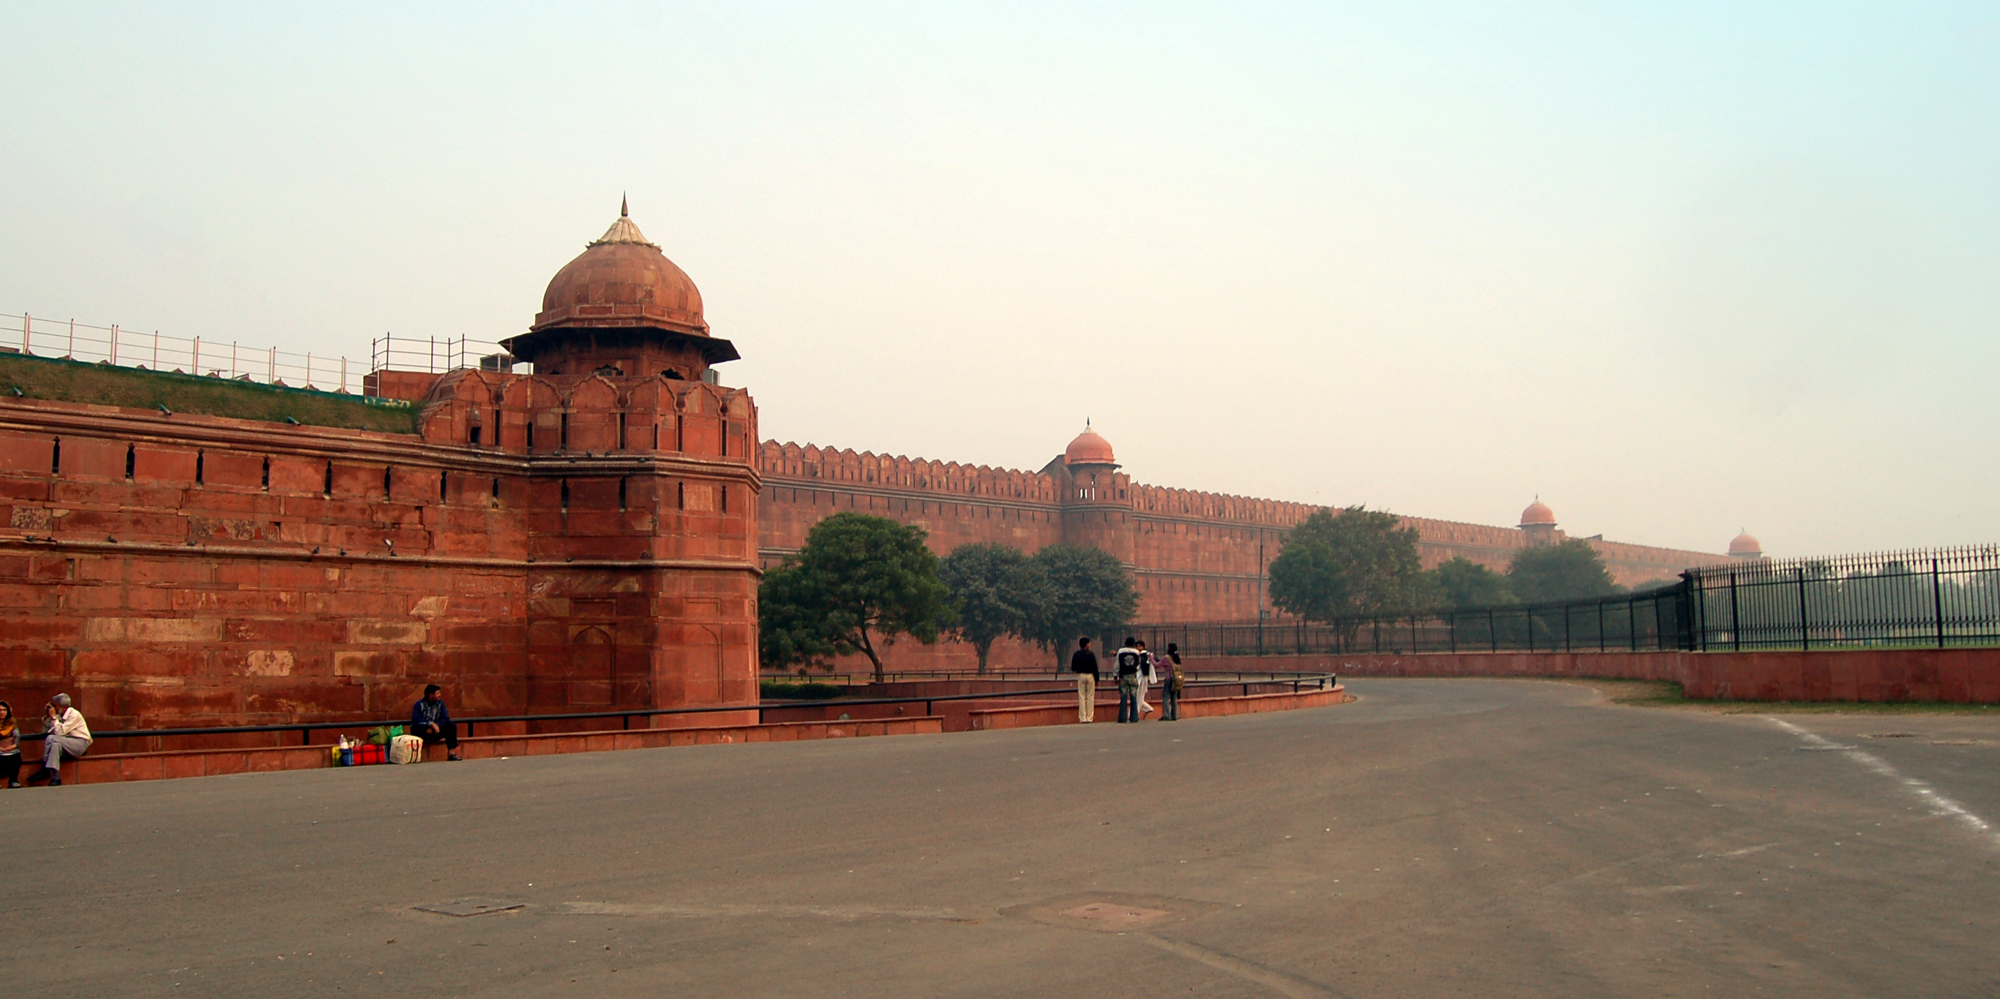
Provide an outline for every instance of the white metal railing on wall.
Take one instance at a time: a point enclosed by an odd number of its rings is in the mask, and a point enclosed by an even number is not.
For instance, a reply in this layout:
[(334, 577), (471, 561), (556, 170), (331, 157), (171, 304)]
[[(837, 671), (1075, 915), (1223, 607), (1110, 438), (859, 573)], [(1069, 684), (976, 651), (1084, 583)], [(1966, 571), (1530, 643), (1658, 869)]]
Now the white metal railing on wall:
[(387, 370), (441, 373), (471, 366), (511, 373), (517, 365), (501, 344), (469, 338), (416, 338), (386, 334), (371, 341), (371, 354), (366, 369), (344, 356), (292, 352), (203, 337), (182, 338), (153, 331), (134, 331), (115, 324), (108, 326), (0, 312), (0, 352), (198, 375), (345, 394), (360, 391), (364, 373)]
[(419, 338), (386, 334), (371, 341), (371, 371), (390, 370), (441, 373), (464, 368), (511, 372), (515, 369), (515, 360), (500, 343), (463, 337), (451, 338)]
[(52, 320), (27, 314), (0, 314), (0, 351), (157, 371), (167, 371), (348, 394), (359, 389), (362, 372), (344, 356), (286, 352), (273, 347), (254, 347), (237, 342), (123, 329), (120, 325), (100, 326), (69, 320)]

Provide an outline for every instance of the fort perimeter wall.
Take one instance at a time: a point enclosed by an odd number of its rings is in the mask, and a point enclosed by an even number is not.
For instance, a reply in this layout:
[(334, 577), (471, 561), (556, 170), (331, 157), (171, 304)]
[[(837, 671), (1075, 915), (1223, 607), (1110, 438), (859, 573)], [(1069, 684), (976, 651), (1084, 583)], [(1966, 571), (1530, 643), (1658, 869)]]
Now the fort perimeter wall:
[[(1108, 467), (1070, 469), (1061, 457), (1033, 472), (767, 441), (762, 443), (758, 559), (768, 568), (801, 546), (811, 525), (836, 512), (852, 511), (882, 516), (925, 529), (932, 548), (942, 555), (965, 543), (1005, 543), (1030, 553), (1057, 542), (1094, 545), (1110, 552), (1131, 570), (1140, 598), (1140, 621), (1238, 621), (1278, 615), (1264, 590), (1265, 571), (1291, 529), (1321, 508), (1307, 504), (1138, 484)], [(1427, 568), (1459, 556), (1503, 572), (1514, 554), (1536, 542), (1523, 530), (1404, 516), (1403, 523), (1419, 530), (1419, 553)], [(1614, 580), (1622, 585), (1672, 578), (1686, 567), (1727, 562), (1723, 555), (1587, 539), (1603, 556)], [(969, 647), (947, 642), (928, 647), (906, 640), (888, 648), (884, 661), (892, 670), (971, 670), (977, 661)], [(992, 650), (994, 668), (1033, 669), (1051, 666), (1053, 654), (1004, 639)]]
[(333, 720), (404, 714), (426, 681), (450, 686), (456, 711), (481, 714), (756, 703), (754, 406), (741, 390), (661, 379), (545, 378), (464, 371), (427, 379), (418, 434), (391, 434), (0, 397), (0, 696), (30, 717), (53, 691), (70, 690), (99, 729)]

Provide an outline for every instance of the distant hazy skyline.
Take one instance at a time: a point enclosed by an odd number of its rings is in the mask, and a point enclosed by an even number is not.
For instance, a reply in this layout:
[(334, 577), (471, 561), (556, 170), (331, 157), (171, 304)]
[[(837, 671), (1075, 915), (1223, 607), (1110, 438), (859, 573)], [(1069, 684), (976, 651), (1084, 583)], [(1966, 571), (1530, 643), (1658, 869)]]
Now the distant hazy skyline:
[(0, 310), (361, 358), (375, 334), (500, 339), (525, 329), (552, 274), (610, 223), (625, 192), (635, 220), (702, 288), (711, 327), (743, 352), (721, 377), (754, 392), (766, 438), (1037, 469), (1091, 419), (1139, 482), (1505, 525), (1538, 493), (1572, 534), (1719, 552), (1745, 526), (1775, 557), (2000, 540), (2000, 391), (2000, 9), (1990, 3), (1605, 6), (1601, 4), (866, 5), (621, 3), (608, 5), (6, 5), (0, 16)]

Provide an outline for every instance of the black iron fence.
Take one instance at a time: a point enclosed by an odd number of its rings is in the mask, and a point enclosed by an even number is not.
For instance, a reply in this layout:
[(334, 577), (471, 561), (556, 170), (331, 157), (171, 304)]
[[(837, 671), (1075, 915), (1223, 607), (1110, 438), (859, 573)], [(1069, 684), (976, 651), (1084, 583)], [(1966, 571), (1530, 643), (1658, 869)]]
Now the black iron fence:
[(1692, 570), (1684, 575), (1696, 641), (1688, 647), (1706, 651), (1874, 646), (1982, 646), (2000, 643), (2000, 545), (1776, 561), (1758, 561)]
[(1261, 621), (1134, 625), (1128, 632), (1156, 651), (1175, 643), (1183, 655), (1204, 657), (1431, 652), (1567, 651), (1610, 650), (1644, 651), (1685, 648), (1690, 635), (1681, 585), (1665, 590), (1573, 603), (1373, 615), (1325, 622), (1282, 619)]
[(1688, 570), (1677, 584), (1643, 592), (1563, 603), (1380, 614), (1322, 622), (1282, 619), (1255, 621), (1138, 624), (1124, 630), (1158, 651), (1173, 641), (1184, 654), (1203, 657), (1426, 652), (1735, 650), (1894, 646), (1984, 646), (2000, 644), (2000, 546), (1986, 546), (1781, 561), (1752, 561)]

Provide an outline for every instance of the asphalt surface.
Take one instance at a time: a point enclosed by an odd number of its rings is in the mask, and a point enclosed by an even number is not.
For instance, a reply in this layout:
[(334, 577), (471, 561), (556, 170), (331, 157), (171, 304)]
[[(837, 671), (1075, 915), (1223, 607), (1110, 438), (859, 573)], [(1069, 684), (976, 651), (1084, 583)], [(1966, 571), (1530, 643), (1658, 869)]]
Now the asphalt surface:
[[(2000, 915), (1993, 904), (2000, 817), (2000, 720), (1957, 716), (1734, 716), (1609, 706), (1587, 687), (1527, 681), (1358, 680), (1356, 703), (1333, 708), (1185, 722), (675, 749), (25, 790), (0, 794), (0, 832), (13, 847), (0, 879), (13, 933), (0, 963), (0, 994), (88, 996), (1536, 996), (1964, 996), (2000, 994)], [(470, 898), (523, 908), (460, 918), (413, 907)]]

